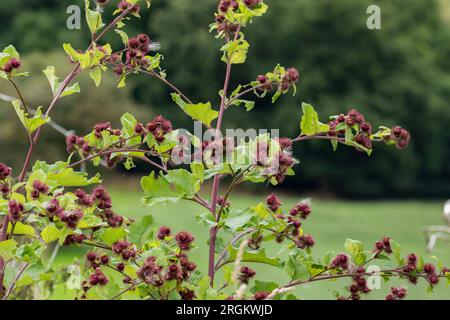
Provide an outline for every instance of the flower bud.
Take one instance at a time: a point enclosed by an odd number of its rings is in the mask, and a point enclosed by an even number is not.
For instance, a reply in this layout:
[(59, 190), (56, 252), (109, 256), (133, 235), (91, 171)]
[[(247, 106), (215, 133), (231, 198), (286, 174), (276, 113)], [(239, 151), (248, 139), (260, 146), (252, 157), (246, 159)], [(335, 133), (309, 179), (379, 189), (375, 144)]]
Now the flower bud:
[(8, 178), (10, 175), (12, 171), (11, 168), (2, 163), (0, 163), (0, 180), (4, 180)]
[(170, 228), (163, 226), (159, 229), (157, 236), (158, 239), (163, 240), (167, 237), (170, 236), (171, 232)]

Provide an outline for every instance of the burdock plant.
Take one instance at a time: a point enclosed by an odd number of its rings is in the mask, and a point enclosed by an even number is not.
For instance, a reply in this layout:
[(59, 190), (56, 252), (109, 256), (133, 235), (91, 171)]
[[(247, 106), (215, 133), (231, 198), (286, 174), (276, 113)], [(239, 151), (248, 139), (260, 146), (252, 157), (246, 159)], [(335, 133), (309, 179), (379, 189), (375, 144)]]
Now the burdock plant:
[[(215, 109), (212, 102), (194, 102), (171, 82), (161, 66), (162, 56), (157, 51), (160, 45), (144, 33), (130, 37), (126, 32), (126, 24), (141, 13), (139, 0), (121, 0), (110, 23), (105, 23), (101, 7), (115, 5), (110, 1), (97, 1), (96, 9), (86, 0), (86, 19), (93, 39), (86, 49), (74, 48), (68, 42), (62, 46), (73, 66), (72, 71), (60, 82), (52, 65), (43, 70), (53, 92), (49, 106), (31, 112), (16, 82), (28, 73), (21, 71), (27, 67), (12, 44), (0, 53), (0, 76), (17, 90), (17, 99), (12, 104), (29, 138), (29, 147), (21, 172), (12, 172), (8, 165), (0, 164), (0, 214), (2, 218), (0, 237), (0, 298), (5, 299), (33, 298), (34, 291), (49, 297), (57, 285), (65, 285), (76, 299), (293, 299), (292, 289), (313, 282), (344, 278), (348, 283), (335, 298), (357, 300), (371, 292), (369, 277), (401, 278), (414, 284), (423, 278), (431, 289), (450, 274), (444, 266), (426, 263), (417, 254), (403, 255), (397, 242), (385, 236), (373, 246), (366, 247), (359, 241), (346, 239), (343, 252), (318, 256), (314, 255), (315, 240), (307, 231), (307, 221), (314, 213), (308, 200), (300, 200), (293, 208), (287, 208), (274, 193), (258, 203), (237, 209), (229, 200), (233, 191), (242, 183), (279, 184), (294, 173), (293, 169), (298, 162), (292, 155), (292, 149), (307, 140), (327, 140), (335, 151), (341, 144), (371, 155), (375, 141), (405, 149), (411, 136), (403, 127), (375, 127), (357, 110), (332, 116), (322, 122), (313, 106), (303, 102), (298, 136), (291, 138), (261, 134), (248, 141), (239, 141), (222, 135), (222, 121), (228, 108), (243, 106), (248, 113), (256, 106), (250, 95), (260, 98), (271, 96), (274, 104), (283, 95), (295, 92), (301, 80), (297, 68), (278, 65), (271, 71), (251, 77), (254, 81), (230, 89), (231, 69), (246, 62), (249, 45), (244, 32), (251, 22), (266, 13), (268, 6), (262, 0), (220, 0), (210, 30), (223, 45), (221, 61), (225, 66), (224, 86), (219, 90), (220, 103)], [(121, 128), (114, 128), (109, 122), (94, 124), (91, 132), (84, 136), (71, 135), (66, 138), (67, 159), (54, 163), (32, 160), (44, 127), (61, 99), (81, 91), (76, 79), (81, 73), (89, 73), (95, 86), (100, 86), (104, 72), (115, 72), (119, 89), (125, 86), (128, 77), (142, 75), (158, 80), (171, 89), (174, 106), (213, 133), (208, 140), (196, 137), (185, 130), (175, 129), (171, 121), (160, 116), (140, 122), (128, 112), (121, 117)], [(185, 230), (173, 230), (168, 226), (158, 226), (150, 215), (136, 222), (116, 212), (109, 192), (103, 185), (99, 174), (90, 177), (79, 169), (81, 164), (113, 166), (122, 165), (132, 171), (135, 161), (140, 161), (155, 170), (141, 179), (143, 206), (189, 201), (198, 204), (197, 221), (205, 225), (209, 235), (207, 261), (191, 261), (190, 254), (196, 247), (194, 235)], [(81, 246), (91, 248), (83, 262), (56, 268), (51, 264), (61, 246)], [(260, 280), (251, 266), (257, 262), (287, 273), (291, 280), (284, 284)], [(122, 39), (123, 46), (117, 49), (104, 42), (104, 35), (112, 31)], [(388, 301), (405, 298), (406, 288), (394, 287), (387, 294)], [(389, 259), (391, 267), (372, 272), (369, 265)], [(267, 256), (265, 248), (269, 242), (279, 247), (279, 255)], [(196, 263), (207, 264), (207, 273), (202, 274)], [(175, 157), (187, 160), (176, 166)], [(211, 193), (206, 198), (204, 188)]]

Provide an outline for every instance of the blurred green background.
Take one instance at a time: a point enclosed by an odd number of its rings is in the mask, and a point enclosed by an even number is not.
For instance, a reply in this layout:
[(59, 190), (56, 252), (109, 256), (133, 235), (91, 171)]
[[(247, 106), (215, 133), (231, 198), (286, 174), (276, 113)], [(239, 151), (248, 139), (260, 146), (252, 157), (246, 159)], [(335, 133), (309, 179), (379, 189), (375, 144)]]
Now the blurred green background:
[[(346, 236), (372, 243), (385, 235), (393, 236), (408, 251), (417, 250), (424, 254), (425, 242), (419, 231), (422, 226), (441, 223), (441, 202), (450, 196), (450, 115), (448, 104), (450, 93), (450, 0), (293, 0), (287, 1), (265, 0), (270, 8), (268, 13), (246, 29), (247, 38), (251, 44), (247, 64), (233, 68), (232, 87), (251, 81), (259, 74), (269, 71), (278, 63), (299, 68), (302, 79), (296, 96), (283, 96), (275, 106), (267, 99), (259, 100), (254, 110), (248, 113), (239, 108), (231, 108), (225, 117), (225, 127), (254, 128), (280, 128), (283, 136), (294, 137), (299, 134), (300, 101), (312, 103), (323, 117), (357, 108), (376, 126), (398, 124), (410, 130), (412, 137), (411, 146), (403, 152), (379, 144), (370, 159), (365, 154), (342, 148), (333, 153), (328, 143), (306, 142), (295, 148), (295, 156), (302, 162), (296, 168), (296, 176), (288, 178), (282, 186), (286, 205), (291, 205), (302, 196), (315, 196), (315, 211), (306, 228), (317, 239), (316, 252), (341, 251)], [(224, 64), (220, 62), (220, 43), (208, 32), (217, 0), (154, 0), (150, 12), (143, 10), (142, 19), (127, 24), (127, 32), (131, 35), (144, 32), (162, 44), (163, 64), (169, 79), (178, 85), (193, 101), (210, 101), (217, 106), (219, 100), (218, 91), (223, 84)], [(62, 49), (62, 42), (69, 42), (76, 48), (85, 48), (89, 42), (87, 26), (71, 31), (66, 28), (66, 8), (74, 3), (83, 6), (83, 0), (2, 0), (0, 4), (0, 48), (13, 43), (24, 57), (23, 69), (31, 72), (31, 77), (18, 81), (29, 104), (47, 106), (50, 99), (50, 87), (41, 71), (48, 65), (55, 65), (59, 76), (63, 77), (71, 68)], [(116, 89), (116, 77), (110, 74), (98, 90), (86, 76), (80, 82), (82, 93), (65, 98), (55, 110), (53, 120), (80, 134), (87, 133), (97, 121), (110, 121), (117, 124), (121, 114), (129, 111), (145, 122), (160, 114), (172, 120), (175, 127), (191, 128), (191, 122), (171, 101), (168, 89), (158, 82), (143, 76), (131, 77), (125, 89)], [(140, 166), (130, 174), (120, 168), (106, 172), (108, 185), (112, 185), (117, 212), (129, 216), (155, 215), (158, 222), (172, 226), (174, 230), (189, 229), (196, 235), (200, 249), (195, 254), (204, 271), (207, 229), (194, 223), (194, 216), (200, 208), (184, 204), (148, 209), (139, 206), (138, 176), (148, 172), (148, 168)], [(19, 171), (27, 148), (27, 139), (9, 104), (0, 101), (0, 162), (6, 162)], [(50, 128), (46, 128), (35, 157), (52, 162), (66, 157), (64, 139)], [(367, 7), (375, 3), (381, 7), (382, 30), (367, 30)], [(265, 198), (255, 190), (248, 188), (246, 194), (233, 197), (233, 204), (242, 206), (256, 204)], [(301, 298), (331, 298), (322, 285), (316, 284), (297, 294)], [(434, 251), (446, 264), (450, 264), (450, 252), (444, 243)], [(112, 34), (105, 39), (119, 49), (122, 43), (117, 35)], [(419, 289), (413, 289), (410, 297), (417, 298), (426, 296), (423, 283)], [(0, 81), (0, 93), (14, 94), (8, 83)], [(441, 287), (434, 297), (449, 298), (448, 291)], [(257, 269), (269, 278), (279, 278), (271, 270)], [(111, 13), (118, 1), (111, 0), (106, 12)], [(376, 293), (374, 297), (381, 298), (387, 289)]]
[[(304, 224), (305, 232), (314, 236), (316, 243), (313, 249), (314, 255), (323, 256), (329, 252), (336, 254), (344, 251), (344, 243), (346, 238), (361, 240), (369, 251), (376, 241), (387, 234), (402, 246), (402, 253), (406, 255), (412, 252), (422, 255), (425, 262), (436, 263), (435, 255), (445, 265), (450, 265), (450, 251), (447, 243), (441, 243), (431, 252), (426, 252), (424, 237), (419, 233), (422, 226), (441, 224), (439, 213), (442, 207), (440, 202), (418, 201), (352, 201), (313, 199), (311, 216)], [(196, 248), (189, 255), (203, 273), (207, 273), (208, 229), (203, 225), (194, 222), (196, 214), (203, 213), (204, 209), (195, 203), (187, 202), (146, 208), (139, 204), (141, 195), (137, 191), (138, 183), (134, 182), (112, 190), (113, 205), (116, 211), (136, 219), (151, 214), (160, 225), (170, 226), (174, 233), (184, 230), (192, 232), (195, 237)], [(393, 279), (389, 282), (380, 281), (380, 287), (362, 299), (384, 299), (391, 286), (405, 286), (408, 292), (407, 299), (450, 299), (450, 289), (443, 278), (432, 294), (427, 294), (427, 283), (423, 279), (415, 286), (404, 280)], [(300, 299), (334, 299), (331, 290), (337, 290), (344, 295), (350, 282), (347, 278), (334, 281), (318, 282), (296, 288), (295, 295)], [(278, 283), (288, 283), (289, 278), (284, 271), (268, 265), (245, 263), (257, 272), (256, 280), (265, 281), (274, 281)], [(230, 197), (231, 205), (237, 208), (243, 208), (264, 201), (264, 195), (252, 195), (236, 192)], [(72, 247), (61, 249), (57, 263), (65, 266), (76, 258), (83, 259), (83, 254), (87, 249)], [(69, 290), (62, 284), (55, 289), (54, 299), (73, 298), (74, 292)], [(280, 245), (274, 242), (264, 242), (267, 255), (273, 257), (279, 255)], [(298, 197), (280, 193), (284, 208), (292, 208), (298, 201)], [(393, 266), (377, 260), (377, 266), (389, 268)]]
[[(378, 145), (370, 160), (364, 154), (343, 149), (333, 154), (328, 143), (308, 142), (296, 148), (296, 157), (301, 160), (296, 176), (285, 181), (284, 188), (350, 198), (444, 198), (450, 196), (450, 147), (448, 100), (450, 96), (450, 0), (318, 0), (268, 1), (270, 12), (247, 28), (247, 37), (251, 44), (248, 63), (233, 69), (233, 85), (250, 82), (259, 74), (270, 70), (278, 63), (299, 68), (302, 78), (297, 97), (285, 96), (274, 106), (267, 100), (259, 101), (254, 111), (247, 113), (238, 108), (229, 111), (225, 118), (226, 127), (281, 128), (281, 135), (292, 137), (297, 136), (301, 100), (315, 105), (324, 120), (329, 115), (356, 108), (363, 112), (375, 126), (400, 124), (412, 132), (412, 144), (404, 152)], [(219, 42), (206, 30), (213, 19), (216, 0), (184, 0), (180, 1), (155, 1), (150, 11), (143, 10), (142, 20), (133, 19), (126, 30), (132, 35), (143, 31), (162, 44), (163, 66), (167, 69), (168, 77), (196, 101), (211, 101), (217, 105), (219, 97), (217, 93), (223, 82), (224, 64), (219, 62)], [(30, 105), (49, 105), (50, 91), (41, 70), (50, 64), (56, 65), (58, 74), (62, 77), (70, 67), (62, 49), (62, 42), (71, 42), (75, 48), (84, 48), (89, 41), (85, 23), (80, 31), (66, 29), (66, 8), (72, 4), (83, 5), (81, 0), (9, 0), (0, 2), (0, 48), (13, 43), (25, 57), (24, 69), (32, 71), (32, 77), (20, 81)], [(96, 90), (87, 79), (81, 82), (82, 94), (64, 99), (53, 116), (55, 120), (79, 133), (85, 133), (98, 121), (109, 120), (115, 122), (125, 110), (135, 113), (145, 122), (160, 113), (172, 120), (175, 126), (191, 129), (190, 121), (170, 100), (168, 88), (145, 76), (130, 79), (127, 90), (115, 90), (115, 79), (112, 75), (109, 81)], [(23, 137), (11, 108), (3, 102), (0, 114), (4, 120), (0, 129), (0, 149), (15, 151), (0, 153), (0, 160), (10, 163), (16, 168), (20, 166), (27, 142)], [(59, 159), (65, 155), (63, 139), (47, 128), (43, 145), (38, 151), (38, 157), (50, 160)], [(380, 5), (382, 15), (382, 30), (370, 30), (366, 28), (367, 8), (371, 4)], [(120, 38), (113, 33), (107, 38), (117, 49), (121, 46)], [(1, 82), (0, 92), (13, 94), (8, 84)], [(112, 0), (106, 9), (109, 14), (118, 1)]]

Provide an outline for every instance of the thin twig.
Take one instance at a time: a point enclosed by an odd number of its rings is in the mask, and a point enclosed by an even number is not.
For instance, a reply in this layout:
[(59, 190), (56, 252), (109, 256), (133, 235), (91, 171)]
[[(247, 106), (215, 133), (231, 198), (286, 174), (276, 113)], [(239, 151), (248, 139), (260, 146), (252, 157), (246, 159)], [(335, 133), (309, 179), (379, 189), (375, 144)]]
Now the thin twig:
[(220, 263), (223, 259), (227, 253), (228, 247), (231, 246), (232, 246), (239, 240), (247, 234), (252, 232), (256, 230), (255, 228), (251, 228), (249, 229), (244, 231), (235, 236), (225, 248), (220, 255), (217, 260), (216, 266), (215, 267), (215, 271), (219, 270), (224, 264), (220, 265)]
[(140, 73), (142, 73), (155, 78), (159, 80), (179, 94), (186, 103), (193, 104), (192, 100), (191, 100), (175, 85), (164, 77), (163, 77), (153, 70), (146, 70), (133, 68), (122, 63), (121, 66), (130, 71), (136, 71)]
[(142, 160), (142, 161), (146, 162), (151, 165), (159, 169), (165, 173), (169, 172), (168, 171), (166, 168), (160, 165), (146, 157), (137, 157), (137, 158)]
[(23, 96), (22, 96), (21, 92), (18, 87), (12, 79), (13, 78), (8, 78), (9, 81), (15, 89), (17, 93), (18, 94), (22, 105), (26, 113), (30, 113), (28, 111), (27, 105), (25, 101)]
[(133, 289), (138, 285), (142, 283), (143, 283), (143, 281), (139, 281), (141, 282), (135, 283), (129, 287), (121, 291), (117, 294), (110, 298), (110, 300), (114, 300), (116, 299), (125, 293)]
[(17, 282), (21, 277), (23, 273), (29, 265), (29, 263), (25, 263), (19, 270), (10, 286), (6, 292), (6, 293), (2, 300), (7, 300), (9, 296), (13, 290)]
[[(377, 274), (381, 275), (390, 276), (410, 276), (410, 274), (402, 271), (400, 269), (387, 269), (378, 271), (357, 273), (359, 272), (352, 273), (334, 274), (330, 275), (326, 275), (319, 277), (313, 277), (309, 279), (305, 280), (299, 280), (291, 282), (284, 286), (279, 288), (287, 288), (291, 287), (305, 284), (318, 281), (330, 280), (334, 279), (345, 278), (351, 278), (359, 276), (372, 276)], [(424, 274), (416, 274), (417, 277), (425, 278), (427, 276)], [(447, 277), (444, 275), (438, 275), (438, 277), (443, 278)]]
[(298, 137), (291, 140), (292, 142), (292, 143), (304, 141), (309, 140), (316, 140), (314, 139), (321, 140), (326, 140), (337, 141), (344, 144), (345, 140), (344, 138), (330, 136), (324, 135), (322, 135), (318, 134), (320, 135), (302, 136), (298, 136)]
[(258, 85), (245, 90), (238, 94), (234, 97), (228, 100), (225, 105), (225, 109), (226, 109), (231, 106), (233, 102), (234, 102), (243, 96), (260, 88), (264, 86), (264, 84), (260, 84)]
[[(54, 121), (50, 119), (48, 123), (48, 125), (54, 129), (54, 130), (63, 135), (66, 137), (75, 133), (73, 130), (70, 130), (66, 129)], [(17, 100), (16, 98), (11, 96), (0, 93), (0, 100), (4, 101), (5, 102), (11, 102)], [(36, 110), (28, 106), (28, 111), (29, 109), (30, 114), (34, 115), (36, 112)], [(22, 105), (24, 104), (21, 101)]]
[(84, 240), (86, 241), (83, 241), (83, 244), (90, 246), (99, 248), (108, 250), (112, 250), (113, 249), (109, 246), (104, 244), (93, 242), (88, 240)]
[(59, 242), (60, 241), (58, 241), (55, 246), (53, 250), (52, 254), (49, 260), (47, 265), (47, 269), (51, 268), (55, 260), (61, 246)]

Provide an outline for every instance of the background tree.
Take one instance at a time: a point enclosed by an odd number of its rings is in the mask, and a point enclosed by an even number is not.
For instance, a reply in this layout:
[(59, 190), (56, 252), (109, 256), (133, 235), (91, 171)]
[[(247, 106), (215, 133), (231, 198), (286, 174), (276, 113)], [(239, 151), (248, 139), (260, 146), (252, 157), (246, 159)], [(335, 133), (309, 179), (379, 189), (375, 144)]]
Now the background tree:
[[(382, 28), (379, 32), (366, 29), (366, 8), (374, 1), (346, 0), (337, 1), (325, 0), (316, 1), (297, 0), (288, 2), (278, 1), (269, 2), (270, 10), (257, 24), (247, 29), (248, 37), (253, 44), (248, 64), (235, 69), (235, 83), (249, 81), (247, 75), (262, 73), (278, 62), (299, 67), (301, 74), (309, 74), (302, 81), (299, 92), (300, 99), (320, 106), (330, 115), (342, 109), (358, 108), (376, 122), (399, 123), (409, 128), (414, 139), (409, 149), (403, 153), (380, 149), (374, 156), (370, 167), (363, 162), (364, 156), (345, 151), (326, 158), (320, 156), (329, 146), (312, 144), (306, 145), (295, 155), (302, 158), (302, 164), (308, 165), (308, 170), (299, 169), (298, 175), (287, 180), (286, 186), (302, 191), (312, 189), (348, 197), (447, 197), (450, 193), (450, 168), (448, 164), (450, 135), (446, 127), (450, 119), (447, 103), (450, 93), (450, 66), (447, 58), (450, 51), (450, 38), (446, 16), (448, 5), (441, 1), (410, 0), (407, 5), (402, 0), (382, 0), (377, 2), (382, 11)], [(222, 81), (216, 61), (218, 56), (218, 44), (205, 31), (209, 14), (215, 10), (215, 3), (207, 0), (188, 0), (164, 2), (154, 1), (151, 19), (143, 13), (143, 19), (130, 29), (151, 30), (151, 38), (163, 43), (162, 53), (171, 63), (167, 71), (195, 99), (219, 102), (219, 96), (209, 88), (219, 87)], [(71, 31), (58, 27), (65, 24), (65, 10), (72, 1), (35, 1), (22, 0), (0, 4), (0, 17), (9, 27), (0, 31), (0, 44), (4, 46), (14, 40), (19, 50), (46, 52), (54, 50), (53, 42), (67, 39), (76, 46), (89, 38), (86, 26), (80, 31)], [(269, 100), (260, 101), (254, 112), (243, 115), (237, 110), (231, 110), (225, 121), (225, 126), (271, 127), (278, 123), (287, 123), (292, 110), (299, 107), (297, 98), (284, 97), (279, 107), (273, 109)], [(173, 117), (173, 109), (163, 93), (170, 91), (158, 84), (148, 84), (145, 79), (138, 78), (131, 81), (129, 98), (157, 113)], [(294, 125), (282, 127), (282, 134), (293, 137), (299, 129)], [(173, 122), (180, 126), (187, 126), (184, 117), (175, 115)], [(107, 37), (108, 41), (118, 45), (120, 39), (114, 34)], [(51, 150), (62, 150), (63, 146), (54, 145)], [(77, 123), (86, 127), (90, 121), (84, 124), (81, 118)], [(9, 143), (2, 138), (0, 144)]]

